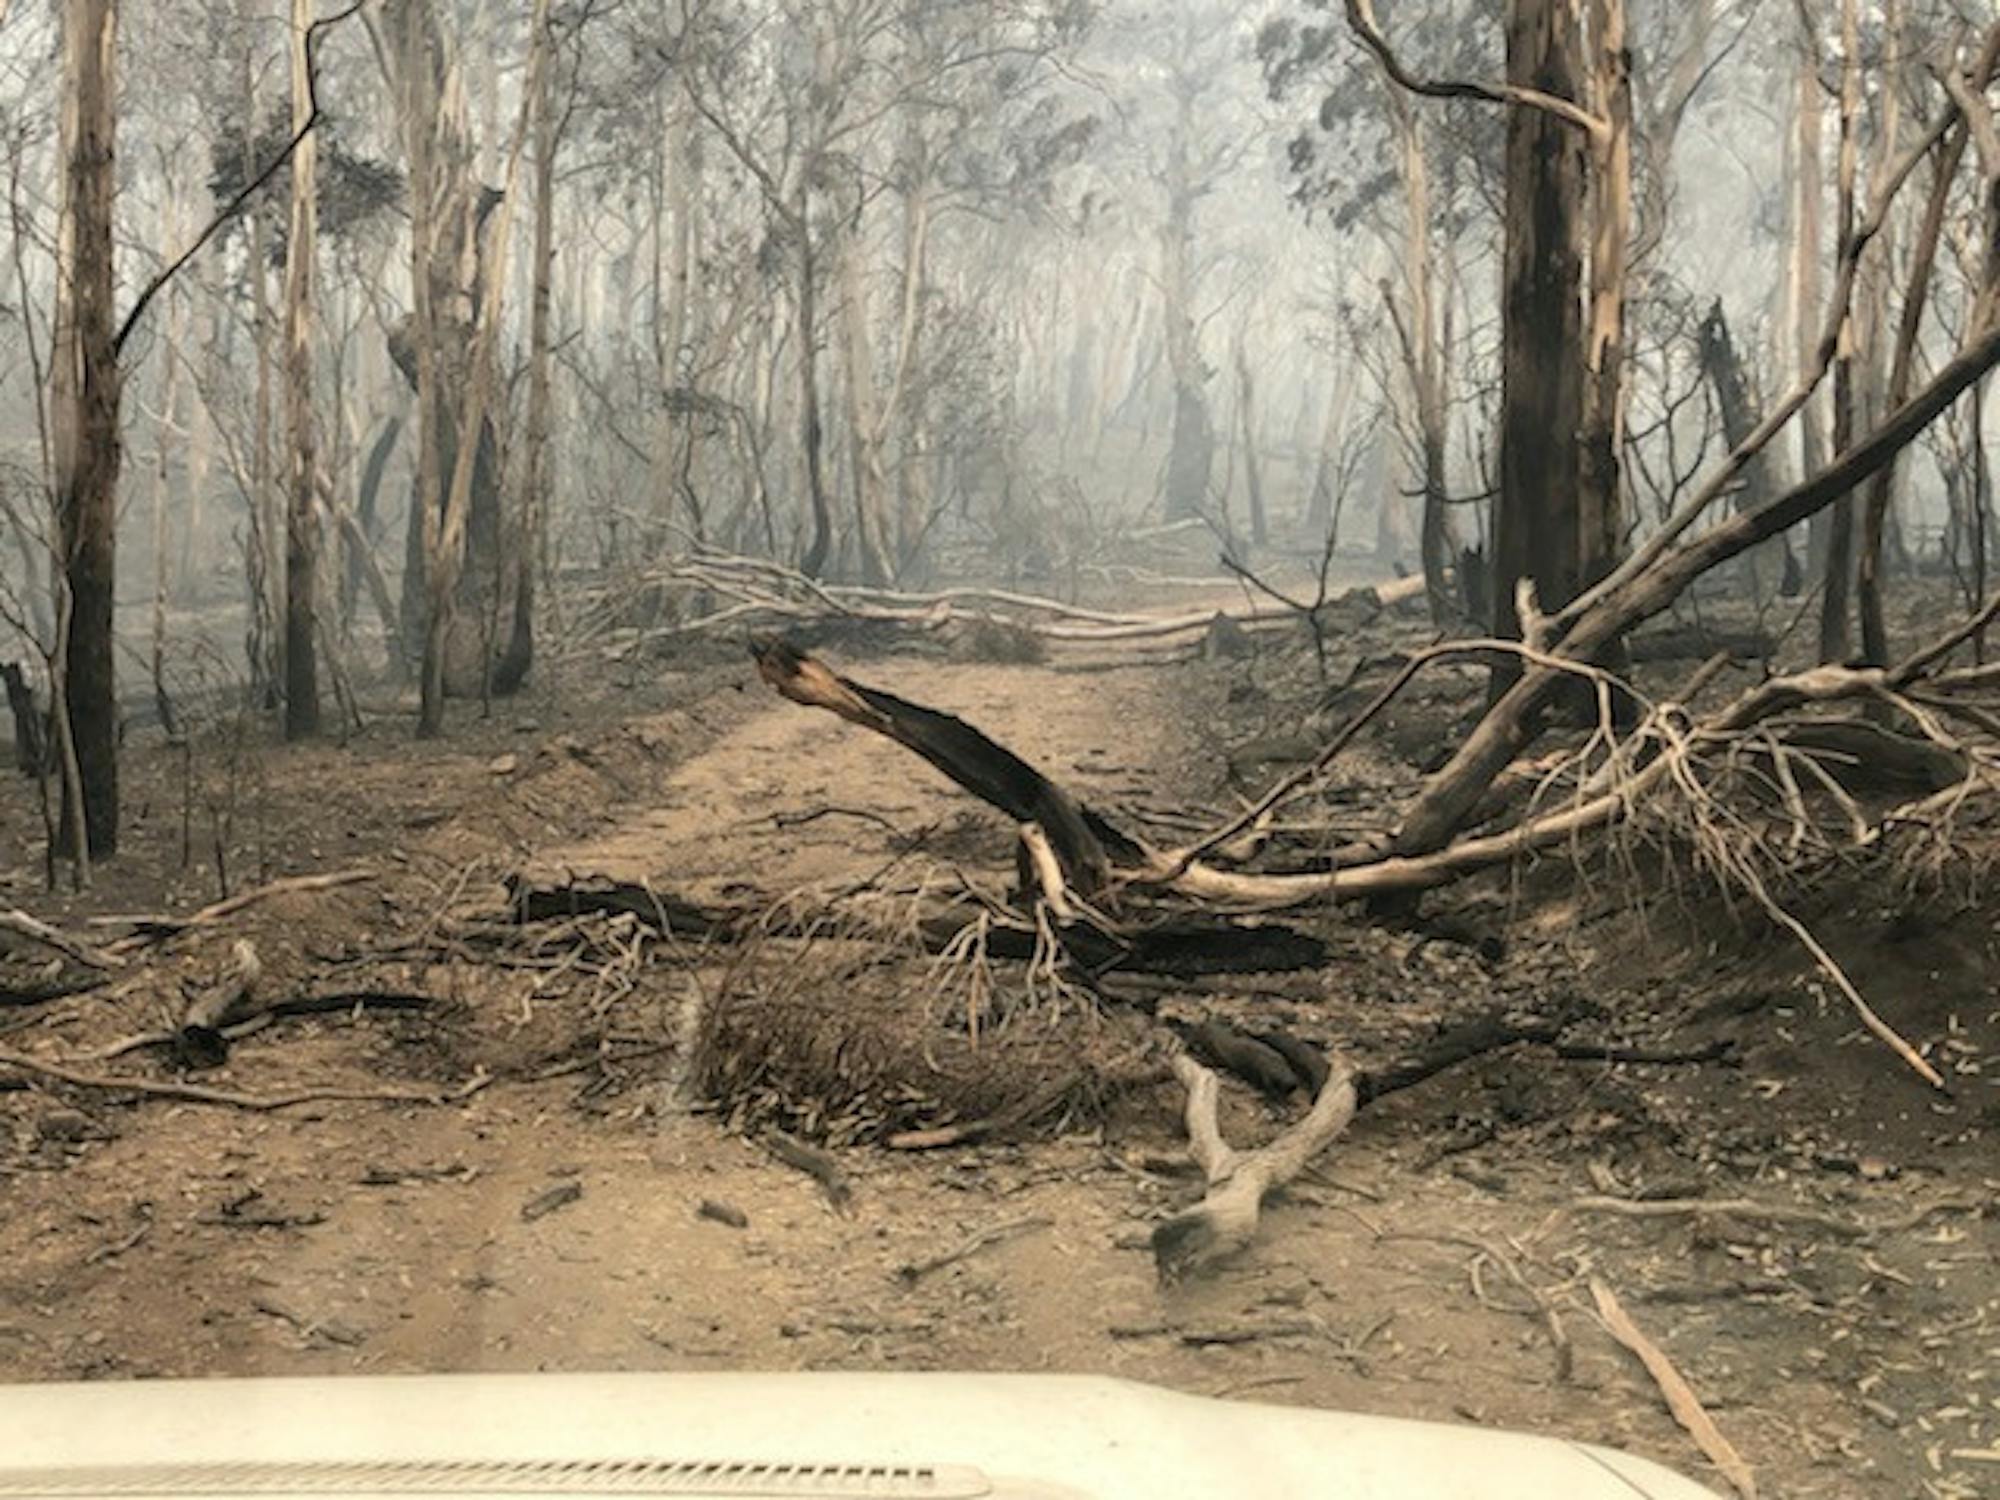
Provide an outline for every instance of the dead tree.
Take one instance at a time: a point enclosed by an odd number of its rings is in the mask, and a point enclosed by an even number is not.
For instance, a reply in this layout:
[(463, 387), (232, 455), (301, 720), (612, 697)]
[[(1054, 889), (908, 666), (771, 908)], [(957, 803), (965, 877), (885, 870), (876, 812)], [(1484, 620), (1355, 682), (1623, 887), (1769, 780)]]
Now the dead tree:
[[(1624, 301), (1631, 207), (1631, 92), (1622, 0), (1510, 0), (1506, 10), (1506, 81), (1501, 85), (1419, 79), (1401, 65), (1375, 19), (1371, 0), (1346, 0), (1348, 24), (1399, 87), (1422, 96), (1477, 99), (1509, 105), (1502, 289), (1502, 385), (1499, 493), (1493, 536), (1492, 631), (1501, 638), (1523, 639), (1531, 623), (1518, 617), (1524, 580), (1544, 609), (1562, 608), (1610, 570), (1620, 529), (1618, 457), (1624, 400)], [(1496, 666), (1495, 691), (1512, 677), (1514, 665)]]
[[(1993, 190), (2000, 185), (2000, 140), (1982, 96), (2000, 66), (2000, 28), (1992, 32), (1968, 78), (1960, 79), (1948, 71), (1941, 75), (1962, 119), (1934, 148), (1931, 187), (1910, 253), (1910, 266), (1885, 397), (1892, 407), (1906, 399), (1914, 373), (1926, 302), (1953, 190), (1970, 139), (1978, 139), (1982, 175), (1988, 184), (1982, 199), (1987, 205), (1989, 254), (2000, 254), (2000, 236), (1992, 226), (2000, 214)], [(1894, 460), (1870, 481), (1863, 508), (1857, 582), (1863, 661), (1882, 666), (1890, 659), (1882, 596), (1882, 574), (1885, 526), (1894, 490)], [(1988, 276), (1988, 285), (2000, 284), (2000, 277)]]
[(113, 0), (67, 0), (63, 29), (65, 51), (63, 111), (64, 189), (52, 365), (55, 486), (62, 568), (69, 601), (62, 714), (56, 733), (73, 741), (82, 805), (77, 807), (66, 777), (62, 826), (72, 831), (80, 819), (93, 858), (116, 853), (119, 805), (114, 613), (117, 484), (122, 455), (120, 412), (122, 387), (113, 306), (117, 6)]
[[(1716, 298), (1698, 326), (1696, 340), (1700, 369), (1715, 393), (1726, 441), (1732, 449), (1744, 443), (1759, 425), (1759, 413), (1720, 299)], [(1768, 502), (1776, 491), (1770, 453), (1760, 450), (1746, 462), (1735, 507), (1738, 511), (1753, 510)], [(1768, 548), (1759, 548), (1743, 558), (1743, 580), (1750, 597), (1762, 601), (1773, 597), (1781, 580), (1768, 577)], [(1787, 575), (1792, 565), (1788, 541), (1781, 537), (1775, 545), (1781, 549)]]
[[(411, 181), (413, 311), (389, 342), (390, 355), (418, 396), (419, 451), (406, 562), (403, 637), (423, 641), (421, 735), (441, 732), (444, 698), (517, 685), (526, 670), (494, 653), (504, 583), (498, 438), (494, 426), (494, 362), (512, 211), (534, 90), (523, 93), (523, 114), (508, 148), (506, 184), (498, 191), (475, 182), (463, 91), (429, 0), (396, 0), (386, 24)], [(529, 29), (531, 83), (546, 48), (545, 4)]]

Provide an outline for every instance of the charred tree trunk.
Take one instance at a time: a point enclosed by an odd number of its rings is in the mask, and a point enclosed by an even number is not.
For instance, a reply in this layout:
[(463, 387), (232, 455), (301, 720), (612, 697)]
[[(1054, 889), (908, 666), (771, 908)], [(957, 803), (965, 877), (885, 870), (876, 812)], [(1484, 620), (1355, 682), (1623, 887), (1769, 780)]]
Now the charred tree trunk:
[[(1493, 633), (1511, 640), (1523, 635), (1516, 604), (1518, 581), (1532, 579), (1541, 610), (1552, 611), (1574, 599), (1583, 583), (1586, 482), (1578, 438), (1586, 424), (1583, 310), (1585, 232), (1586, 142), (1578, 130), (1541, 109), (1513, 107), (1508, 114), (1503, 303), (1503, 380), (1500, 448), (1500, 494), (1494, 522)], [(1509, 0), (1507, 27), (1508, 82), (1567, 99), (1582, 98), (1584, 79), (1580, 18), (1567, 0)], [(1517, 665), (1495, 668), (1496, 694), (1519, 673)]]
[(812, 517), (812, 538), (799, 566), (808, 577), (818, 577), (824, 572), (833, 544), (831, 512), (826, 489), (824, 466), (824, 434), (816, 353), (818, 315), (817, 258), (811, 240), (810, 195), (803, 186), (791, 225), (799, 240), (799, 282), (796, 301), (800, 395), (801, 438)]
[[(150, 669), (156, 710), (169, 737), (178, 737), (179, 727), (166, 681), (167, 612), (170, 590), (168, 515), (176, 429), (179, 425), (181, 358), (187, 320), (186, 298), (177, 286), (167, 294), (167, 350), (159, 395), (161, 415), (155, 434), (152, 473), (152, 606), (150, 632)], [(162, 242), (180, 243), (177, 175), (172, 155), (162, 149), (159, 163), (164, 191), (161, 218)]]
[[(492, 417), (493, 351), (504, 283), (511, 205), (526, 134), (527, 98), (509, 150), (506, 187), (497, 191), (476, 181), (459, 78), (428, 0), (393, 0), (388, 24), (410, 169), (413, 312), (390, 338), (389, 353), (418, 396), (420, 444), (410, 517), (403, 615), (405, 641), (422, 643), (420, 735), (440, 732), (444, 697), (480, 694), (496, 685), (494, 651), (505, 582), (498, 442)], [(530, 69), (542, 66), (545, 28), (538, 5), (530, 34)]]
[[(365, 558), (359, 545), (350, 545), (342, 550), (341, 594), (340, 606), (344, 614), (351, 614), (356, 599), (365, 583), (374, 544), (378, 537), (381, 487), (403, 425), (403, 418), (391, 415), (369, 446), (363, 462), (355, 499), (355, 528), (365, 540), (370, 556)], [(384, 619), (384, 626), (394, 634), (400, 625), (395, 619)]]
[[(1932, 189), (1912, 252), (1909, 284), (1905, 292), (1886, 395), (1886, 405), (1892, 408), (1907, 399), (1929, 286), (1954, 179), (1964, 151), (1966, 137), (1962, 131), (1950, 136), (1937, 153)], [(1885, 527), (1894, 493), (1895, 465), (1893, 460), (1871, 480), (1865, 496), (1858, 581), (1863, 660), (1872, 665), (1886, 665), (1890, 658), (1882, 593), (1882, 563)]]
[[(1387, 279), (1380, 286), (1397, 341), (1416, 419), (1421, 491), (1420, 556), (1432, 621), (1440, 630), (1452, 626), (1460, 605), (1446, 579), (1460, 552), (1450, 514), (1447, 483), (1449, 298), (1440, 310), (1434, 265), (1429, 163), (1423, 123), (1398, 86), (1385, 80), (1386, 99), (1395, 124), (1404, 194), (1402, 260), (1407, 314)], [(1397, 504), (1394, 496), (1383, 495), (1384, 510)]]
[[(1977, 132), (1982, 142), (1981, 165), (1985, 183), (1987, 262), (1981, 273), (1985, 286), (1974, 307), (1975, 320), (1992, 315), (1991, 296), (2000, 282), (2000, 138), (1995, 137), (1990, 114), (1983, 115), (1983, 129), (1974, 122), (1982, 110), (1976, 91), (1983, 92), (2000, 66), (2000, 28), (1993, 29), (1972, 71), (1972, 84), (1951, 88), (1965, 121), (1935, 147), (1931, 189), (1910, 255), (1910, 269), (1884, 403), (1891, 408), (1906, 400), (1912, 378), (1925, 305), (1956, 178), (1969, 141)], [(1893, 462), (1870, 481), (1864, 510), (1859, 588), (1864, 661), (1885, 666), (1890, 656), (1881, 592), (1882, 548), (1894, 492), (1895, 468)], [(1984, 436), (1975, 420), (1974, 439)]]
[[(1703, 374), (1714, 390), (1723, 425), (1725, 441), (1732, 450), (1742, 445), (1761, 421), (1736, 349), (1721, 300), (1717, 297), (1697, 329), (1697, 350)], [(1781, 580), (1773, 570), (1789, 558), (1788, 543), (1783, 538), (1746, 554), (1741, 561), (1743, 586), (1747, 596), (1761, 602), (1775, 597)], [(1771, 499), (1775, 492), (1768, 453), (1760, 450), (1744, 464), (1742, 485), (1734, 505), (1738, 512), (1755, 510)], [(1774, 549), (1785, 549), (1781, 557)]]
[[(1335, 384), (1323, 418), (1314, 465), (1313, 481), (1305, 514), (1307, 532), (1314, 537), (1327, 537), (1336, 527), (1336, 508), (1340, 485), (1339, 477), (1341, 429), (1352, 387), (1343, 381)], [(1331, 544), (1337, 546), (1337, 536), (1333, 536)]]
[(122, 385), (114, 331), (115, 0), (69, 0), (64, 16), (65, 201), (53, 357), (55, 476), (62, 572), (69, 601), (63, 703), (73, 744), (82, 806), (77, 808), (66, 777), (63, 816), (66, 844), (74, 843), (78, 818), (92, 858), (115, 854), (119, 828), (118, 733), (114, 644), (115, 549)]
[(855, 511), (855, 538), (863, 583), (885, 586), (894, 578), (887, 507), (887, 477), (883, 453), (882, 415), (878, 407), (872, 337), (861, 240), (860, 206), (856, 203), (839, 237), (840, 320), (846, 356), (846, 386)]

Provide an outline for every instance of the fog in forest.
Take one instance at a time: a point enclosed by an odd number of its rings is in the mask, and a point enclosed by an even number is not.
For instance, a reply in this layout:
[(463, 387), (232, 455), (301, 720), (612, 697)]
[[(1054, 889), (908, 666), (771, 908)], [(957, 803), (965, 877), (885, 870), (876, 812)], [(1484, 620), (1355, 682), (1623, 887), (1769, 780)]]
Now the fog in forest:
[[(553, 609), (563, 579), (644, 568), (697, 548), (768, 557), (816, 577), (911, 589), (965, 577), (1071, 592), (1133, 530), (1199, 521), (1202, 551), (1406, 572), (1488, 544), (1501, 477), (1506, 106), (1483, 98), (1418, 99), (1391, 82), (1336, 8), (1321, 5), (485, 3), (326, 7), (160, 1), (122, 8), (107, 100), (116, 123), (110, 296), (121, 386), (117, 588), (121, 692), (139, 713), (147, 674), (283, 695), (289, 536), (301, 442), (310, 444), (315, 647), (336, 675), (369, 680), (414, 671), (426, 626), (423, 464), (449, 511), (459, 428), (480, 412), (458, 561), (457, 689), (506, 652), (524, 576)], [(1629, 193), (1616, 489), (1618, 546), (1652, 529), (1741, 432), (1811, 364), (1840, 245), (1844, 145), (1854, 148), (1850, 217), (1867, 212), (1943, 95), (1931, 74), (1977, 19), (1964, 2), (1858, 6), (1851, 131), (1839, 8), (1707, 2), (1632, 7)], [(65, 35), (106, 9), (16, 2), (3, 30), (8, 206), (3, 443), (10, 652), (34, 659), (51, 643), (64, 149)], [(1884, 544), (1897, 565), (1960, 567), (1989, 484), (1967, 405), (1930, 430), (1897, 471)], [(1507, 34), (1493, 5), (1384, 7), (1398, 66), (1431, 79), (1500, 80)], [(1900, 197), (1857, 289), (1863, 405), (1883, 406), (1895, 356), (1898, 276), (1922, 217), (1922, 181)], [(1982, 252), (1969, 174), (1930, 275), (1914, 366), (1938, 364), (1962, 334)], [(1825, 391), (1773, 443), (1757, 477), (1781, 486), (1823, 457), (1833, 418)], [(427, 424), (415, 393), (427, 345), (437, 406)]]
[[(94, 1355), (58, 1317), (24, 1362), (37, 1376), (241, 1372), (278, 1326), (317, 1369), (686, 1363), (898, 1368), (916, 1328), (968, 1369), (1005, 1366), (1001, 1330), (1032, 1325), (1040, 1362), (1222, 1393), (1289, 1383), (1285, 1400), (1562, 1431), (1791, 1496), (1973, 1496), (1995, 1460), (1992, 1400), (1957, 1383), (2000, 1308), (1985, 1210), (1945, 1188), (1991, 1178), (1991, 811), (2000, 769), (1992, 367), (2000, 361), (2000, 23), (1984, 0), (0, 0), (0, 738), (0, 1110), (0, 1193), (87, 1184), (89, 1291), (158, 1320)], [(509, 1241), (425, 1208), (438, 1255), (479, 1244), (437, 1304), (302, 1309), (355, 1264), (404, 1263), (393, 1223), (356, 1220), (357, 1261), (286, 1251), (262, 1323), (161, 1294), (223, 1224), (297, 1234), (369, 1197), (311, 1198), (320, 1143), (352, 1155), (360, 1188), (498, 1180), (536, 1208)], [(624, 1291), (509, 1315), (479, 1299), (598, 1214), (660, 1215), (654, 1229), (706, 1267), (695, 1302), (641, 1314)], [(298, 1132), (231, 1146), (265, 1175), (170, 1239), (164, 1189), (125, 1243), (130, 1182), (200, 1149), (171, 1113), (136, 1167), (137, 1119), (169, 1102)], [(962, 1257), (894, 1242), (910, 1317), (887, 1316), (849, 1176)], [(1384, 1235), (1454, 1248), (1434, 1308), (1388, 1330)], [(1748, 1457), (1687, 1418), (1613, 1286), (1712, 1397)], [(1235, 1286), (1245, 1261), (1303, 1270), (1279, 1320), (1173, 1290)], [(991, 1239), (959, 1219), (937, 1163), (957, 1150), (969, 1201), (1055, 1194)], [(1369, 1373), (1468, 1343), (1502, 1354), (1387, 1396)], [(1329, 1148), (1371, 1218), (1281, 1191)], [(1053, 1225), (1114, 1291), (1098, 1314), (1034, 1244)], [(672, 1193), (627, 1202), (606, 1163), (636, 1140)], [(395, 1118), (431, 1121), (413, 1175), (376, 1177)], [(32, 1304), (63, 1279), (0, 1236)], [(699, 1259), (754, 1223), (755, 1268)], [(982, 1149), (1058, 1161), (1018, 1183)]]

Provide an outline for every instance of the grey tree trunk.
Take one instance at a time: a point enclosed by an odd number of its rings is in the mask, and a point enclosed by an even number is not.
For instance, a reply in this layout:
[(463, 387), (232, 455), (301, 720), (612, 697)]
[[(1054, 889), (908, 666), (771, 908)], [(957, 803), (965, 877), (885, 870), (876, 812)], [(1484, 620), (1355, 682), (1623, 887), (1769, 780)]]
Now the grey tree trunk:
[[(285, 677), (285, 737), (292, 741), (317, 734), (320, 724), (315, 615), (319, 540), (316, 481), (317, 465), (312, 358), (314, 266), (317, 251), (316, 186), (317, 141), (308, 131), (293, 152), (289, 234), (286, 247), (285, 362), (287, 427), (289, 440), (284, 653)], [(313, 0), (291, 0), (292, 125), (295, 132), (305, 130), (312, 108), (306, 41), (313, 18)]]

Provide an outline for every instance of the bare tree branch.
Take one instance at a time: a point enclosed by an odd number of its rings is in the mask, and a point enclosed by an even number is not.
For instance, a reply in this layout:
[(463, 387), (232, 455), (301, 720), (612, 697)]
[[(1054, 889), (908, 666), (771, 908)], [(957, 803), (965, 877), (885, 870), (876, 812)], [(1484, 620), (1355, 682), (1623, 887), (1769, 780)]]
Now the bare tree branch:
[(357, 14), (368, 0), (355, 0), (344, 9), (309, 26), (305, 43), (307, 62), (306, 82), (310, 104), (308, 116), (269, 163), (245, 184), (177, 257), (161, 269), (140, 291), (113, 339), (113, 355), (122, 355), (125, 345), (153, 300), (216, 235), (237, 217), (245, 207), (291, 159), (301, 143), (325, 116), (319, 99), (316, 49), (323, 32)]
[(1462, 80), (1428, 80), (1411, 73), (1396, 56), (1376, 21), (1372, 0), (1345, 0), (1346, 17), (1357, 39), (1375, 55), (1390, 79), (1405, 90), (1428, 98), (1465, 99), (1539, 109), (1597, 138), (1609, 134), (1609, 122), (1572, 102), (1539, 90), (1504, 83), (1494, 84)]

